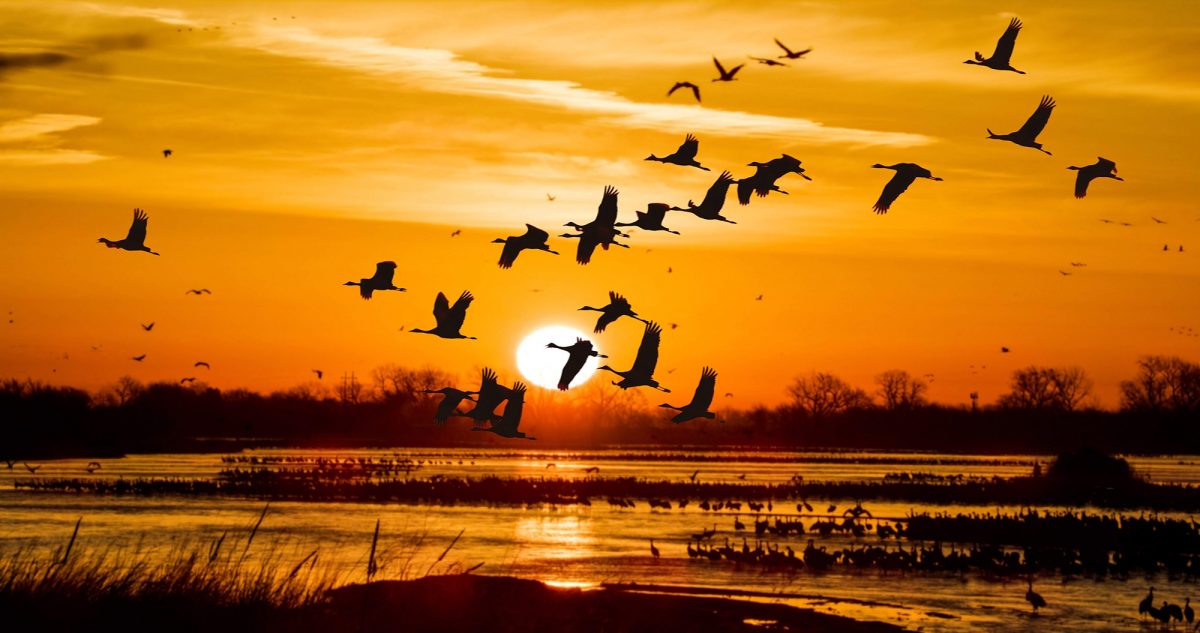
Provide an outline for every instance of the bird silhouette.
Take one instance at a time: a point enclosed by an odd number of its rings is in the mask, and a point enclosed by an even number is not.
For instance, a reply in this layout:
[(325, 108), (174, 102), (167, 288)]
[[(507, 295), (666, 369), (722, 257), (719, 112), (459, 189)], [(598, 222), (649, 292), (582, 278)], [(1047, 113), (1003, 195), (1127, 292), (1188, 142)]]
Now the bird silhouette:
[(654, 544), (653, 539), (650, 539), (650, 550), (652, 557), (656, 559), (660, 558), (660, 552), (658, 548)]
[(155, 325), (155, 322), (151, 322), (148, 324), (140, 324), (143, 329), (144, 330), (148, 332), (152, 331)]
[(323, 378), (324, 371), (317, 369), (312, 369), (314, 370), (309, 370), (316, 375), (318, 380), (324, 379)]
[(190, 383), (195, 381), (197, 377), (186, 377), (179, 380), (180, 384)]
[(476, 426), (494, 420), (496, 408), (511, 396), (511, 390), (506, 387), (499, 385), (497, 375), (494, 370), (484, 367), (481, 373), (480, 389), (473, 393), (477, 394), (476, 405), (463, 416), (474, 419)]
[(173, 151), (170, 149), (165, 149), (161, 151), (164, 158), (168, 158), (173, 155)]
[(212, 294), (210, 290), (206, 288), (202, 288), (198, 289), (190, 289), (185, 292), (185, 295), (192, 294), (199, 295), (208, 294)]
[(209, 363), (204, 361), (198, 361), (194, 363), (194, 367), (203, 367), (207, 369), (211, 369), (211, 367)]
[(1060, 275), (1064, 276), (1068, 276), (1072, 274), (1071, 272), (1063, 271), (1064, 270), (1059, 270)]
[(133, 219), (125, 238), (115, 241), (102, 237), (98, 239), (98, 243), (103, 243), (109, 248), (115, 248), (130, 251), (143, 251), (157, 256), (159, 253), (152, 250), (144, 244), (147, 231), (148, 216), (143, 210), (135, 208), (133, 212)]
[(94, 473), (96, 470), (101, 469), (101, 464), (96, 461), (91, 461), (85, 466), (85, 470), (89, 473)]
[(491, 432), (504, 438), (533, 440), (537, 439), (518, 430), (523, 411), (524, 397), (527, 391), (526, 384), (517, 381), (508, 392), (507, 399), (503, 415), (498, 418), (493, 417), (491, 425), (487, 428), (475, 427), (472, 431), (482, 431)]
[(1115, 162), (1098, 156), (1097, 162), (1083, 167), (1070, 166), (1066, 169), (1078, 171), (1075, 182), (1075, 198), (1085, 198), (1090, 182), (1096, 178), (1110, 178), (1116, 180), (1123, 181), (1123, 179), (1116, 175), (1117, 171)]
[(503, 269), (511, 268), (520, 252), (527, 249), (544, 251), (558, 256), (558, 252), (550, 249), (547, 242), (549, 233), (530, 224), (526, 224), (527, 230), (523, 235), (496, 239), (492, 242), (505, 244), (498, 263), (499, 267)]
[[(1153, 221), (1158, 224), (1166, 224), (1167, 222), (1157, 218), (1153, 216), (1151, 216), (1152, 221)], [(1113, 172), (1115, 173), (1115, 168), (1114, 166)], [(1105, 159), (1100, 159), (1103, 160)]]
[(723, 171), (707, 191), (700, 205), (696, 205), (689, 199), (687, 208), (671, 207), (671, 210), (684, 211), (690, 212), (699, 218), (707, 220), (715, 220), (735, 224), (737, 223), (721, 215), (722, 210), (730, 187), (735, 181), (729, 171)]
[(748, 58), (766, 66), (785, 67), (789, 65), (778, 61), (774, 59), (757, 57), (753, 56), (748, 56)]
[(580, 225), (574, 222), (568, 222), (564, 226), (576, 228), (577, 234), (564, 234), (559, 237), (568, 238), (578, 238), (580, 242), (577, 248), (576, 261), (581, 265), (588, 264), (597, 245), (608, 251), (610, 244), (628, 248), (628, 246), (615, 241), (618, 236), (629, 237), (615, 228), (618, 212), (618, 200), (619, 192), (615, 187), (607, 186), (605, 190), (595, 218), (590, 222), (584, 225)]
[(666, 96), (670, 97), (673, 93), (682, 88), (689, 89), (692, 93), (697, 103), (701, 102), (700, 88), (691, 82), (676, 82), (668, 92)]
[(1150, 587), (1147, 596), (1140, 601), (1138, 607), (1138, 611), (1139, 615), (1146, 615), (1153, 607), (1154, 597), (1153, 593), (1155, 588)]
[(546, 193), (547, 200), (551, 202), (555, 201), (556, 200), (556, 196), (551, 195), (550, 193)]
[(740, 64), (728, 70), (727, 71), (715, 56), (713, 58), (713, 62), (719, 74), (719, 78), (712, 79), (712, 82), (727, 82), (736, 80), (735, 76), (744, 65), (745, 64)]
[(1012, 67), (1010, 63), (1014, 48), (1016, 39), (1023, 25), (1019, 19), (1014, 16), (1005, 31), (998, 40), (993, 53), (990, 58), (984, 58), (979, 51), (975, 51), (973, 59), (965, 60), (965, 64), (978, 65), (997, 70), (1006, 70), (1025, 75), (1025, 72)]
[(140, 354), (142, 355), (132, 357), (132, 360), (139, 362), (143, 361), (146, 357), (148, 355), (144, 354)]
[(1086, 267), (1087, 265), (1086, 263), (1082, 262), (1070, 262), (1070, 265), (1074, 267)]
[(689, 166), (698, 168), (705, 171), (710, 171), (710, 169), (701, 165), (695, 158), (698, 151), (698, 139), (690, 133), (685, 136), (685, 141), (678, 147), (674, 153), (663, 157), (658, 157), (653, 154), (649, 155), (645, 160), (650, 161), (654, 161), (682, 166)]
[(603, 333), (608, 325), (624, 315), (643, 322), (647, 322), (634, 312), (628, 300), (621, 295), (614, 291), (609, 291), (610, 302), (602, 308), (587, 306), (579, 308), (580, 311), (597, 311), (602, 313), (598, 319), (594, 329), (594, 333)]
[(593, 344), (589, 341), (578, 337), (574, 344), (567, 346), (561, 346), (553, 342), (548, 343), (545, 347), (565, 351), (569, 354), (562, 371), (558, 385), (559, 390), (567, 390), (589, 357), (607, 358), (607, 356), (595, 351)]
[(885, 186), (879, 198), (873, 208), (876, 214), (886, 214), (890, 207), (901, 194), (918, 178), (923, 178), (941, 182), (942, 178), (934, 177), (930, 171), (914, 163), (898, 163), (890, 166), (876, 163), (871, 167), (876, 168), (891, 169), (896, 172)]
[(365, 300), (371, 299), (374, 291), (394, 291), (405, 292), (405, 288), (396, 287), (393, 282), (394, 273), (397, 267), (396, 263), (392, 261), (377, 262), (374, 275), (370, 278), (362, 278), (358, 282), (350, 281), (344, 283), (345, 286), (358, 286), (361, 297)]
[(1000, 350), (1003, 353), (1009, 353), (1010, 351), (1011, 350), (1007, 347), (1001, 347)]
[(1031, 604), (1032, 609), (1035, 614), (1039, 608), (1043, 608), (1047, 606), (1047, 604), (1044, 598), (1033, 590), (1032, 579), (1028, 579), (1028, 588), (1024, 599)]
[(636, 212), (637, 218), (634, 222), (628, 223), (615, 223), (615, 227), (635, 226), (644, 230), (651, 231), (663, 231), (678, 235), (681, 234), (679, 232), (665, 227), (662, 223), (666, 213), (671, 209), (670, 205), (663, 203), (649, 203), (645, 212), (639, 211)]
[(624, 389), (641, 386), (648, 386), (666, 392), (670, 390), (660, 386), (653, 377), (653, 373), (657, 364), (662, 330), (657, 323), (651, 321), (646, 323), (642, 339), (632, 367), (626, 371), (618, 371), (607, 365), (603, 365), (598, 368), (621, 376), (622, 381), (612, 383)]
[(813, 49), (809, 48), (799, 51), (792, 51), (777, 38), (773, 41), (784, 51), (784, 55), (779, 56), (780, 59), (799, 59), (811, 52)]
[(462, 232), (461, 229), (455, 229), (450, 235), (451, 238), (461, 235)]
[(23, 465), (29, 473), (36, 473), (43, 465), (32, 466), (27, 463), (23, 463)]
[(473, 295), (468, 291), (464, 291), (452, 307), (444, 293), (439, 292), (435, 300), (433, 311), (437, 325), (431, 329), (412, 328), (409, 332), (430, 334), (449, 339), (468, 339), (475, 340), (476, 337), (463, 335), (460, 330), (465, 320), (467, 310), (474, 299)]
[(693, 482), (695, 482), (700, 471), (697, 469), (689, 476), (689, 480)]
[(740, 204), (744, 205), (749, 204), (752, 191), (760, 197), (765, 197), (772, 191), (787, 194), (776, 185), (776, 180), (789, 173), (795, 173), (808, 180), (813, 180), (805, 174), (800, 161), (789, 155), (783, 153), (781, 157), (765, 162), (752, 162), (747, 165), (756, 167), (756, 172), (751, 176), (738, 181), (737, 195)]
[(715, 419), (715, 414), (707, 410), (711, 404), (714, 396), (717, 374), (715, 370), (709, 367), (704, 367), (702, 373), (691, 402), (681, 408), (668, 404), (661, 404), (660, 407), (679, 411), (671, 420), (675, 423), (680, 423), (699, 418)]
[(1022, 146), (1036, 149), (1046, 154), (1051, 155), (1036, 139), (1046, 126), (1056, 104), (1049, 95), (1042, 97), (1038, 107), (1019, 130), (1008, 134), (998, 135), (987, 129), (989, 139), (1004, 140)]
[(478, 392), (470, 392), (450, 387), (446, 387), (436, 390), (423, 390), (423, 393), (430, 394), (441, 394), (444, 396), (439, 404), (435, 413), (435, 420), (438, 425), (444, 425), (450, 417), (463, 414), (459, 412), (457, 408), (464, 400), (475, 402), (475, 399), (470, 396)]

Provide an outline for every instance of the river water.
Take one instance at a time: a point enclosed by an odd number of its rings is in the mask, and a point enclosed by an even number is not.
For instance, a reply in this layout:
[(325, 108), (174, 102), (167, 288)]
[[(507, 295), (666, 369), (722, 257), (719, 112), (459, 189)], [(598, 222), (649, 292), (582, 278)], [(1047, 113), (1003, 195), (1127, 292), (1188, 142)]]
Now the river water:
[[(772, 594), (755, 599), (779, 601), (861, 619), (882, 620), (925, 631), (1126, 630), (1140, 626), (1135, 607), (1152, 583), (1159, 598), (1182, 604), (1196, 587), (1164, 577), (1098, 581), (1039, 577), (1036, 588), (1050, 604), (1036, 618), (1029, 614), (1024, 582), (918, 574), (857, 573), (837, 568), (825, 574), (777, 572), (687, 557), (686, 546), (692, 534), (716, 524), (718, 544), (727, 537), (738, 546), (746, 533), (733, 531), (735, 516), (749, 525), (751, 513), (705, 512), (694, 503), (683, 509), (614, 508), (602, 502), (589, 506), (534, 507), (303, 502), (272, 502), (256, 536), (254, 552), (287, 566), (318, 550), (323, 567), (347, 581), (361, 581), (376, 520), (380, 521), (379, 558), (384, 562), (380, 577), (411, 577), (483, 564), (475, 573), (517, 575), (561, 586), (595, 587), (602, 583), (631, 582)], [(246, 534), (264, 509), (262, 500), (180, 496), (130, 497), (80, 495), (14, 490), (13, 481), (45, 477), (97, 478), (212, 477), (231, 465), (215, 454), (167, 454), (105, 459), (94, 473), (84, 471), (90, 458), (46, 461), (32, 474), (19, 462), (10, 470), (0, 463), (0, 554), (24, 548), (45, 556), (68, 539), (77, 519), (83, 519), (76, 548), (157, 558), (202, 547), (223, 533)], [(661, 450), (561, 451), (462, 449), (382, 450), (259, 450), (240, 454), (257, 457), (403, 457), (420, 464), (413, 477), (454, 476), (584, 477), (596, 466), (600, 477), (632, 476), (654, 481), (688, 479), (750, 483), (783, 483), (800, 474), (807, 481), (879, 481), (885, 474), (902, 472), (992, 477), (1026, 474), (1045, 457), (1014, 455), (967, 456), (920, 453), (877, 453), (665, 452)], [(1135, 469), (1155, 482), (1200, 484), (1200, 456), (1130, 457)], [(874, 502), (863, 504), (877, 517), (902, 517), (912, 512), (1018, 512), (1021, 508)], [(879, 538), (833, 537), (819, 541), (832, 551), (856, 542), (879, 544)], [(831, 503), (845, 510), (854, 500), (810, 499), (819, 514)], [(804, 549), (806, 535), (771, 540), (774, 544)], [(779, 504), (775, 513), (795, 516), (794, 503)], [(462, 535), (440, 562), (436, 559), (461, 531)], [(663, 555), (656, 560), (650, 553), (650, 538)]]

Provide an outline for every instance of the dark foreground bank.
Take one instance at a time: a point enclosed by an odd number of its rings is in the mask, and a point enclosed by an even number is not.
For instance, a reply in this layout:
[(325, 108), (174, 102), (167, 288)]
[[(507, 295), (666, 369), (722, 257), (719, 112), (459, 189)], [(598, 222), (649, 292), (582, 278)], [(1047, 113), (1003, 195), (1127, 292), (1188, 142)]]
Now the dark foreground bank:
[(328, 590), (323, 599), (302, 607), (216, 603), (204, 597), (183, 595), (173, 592), (149, 592), (117, 599), (93, 598), (84, 593), (61, 594), (50, 590), (37, 595), (22, 595), (0, 588), (0, 609), (8, 629), (36, 626), (39, 631), (109, 630), (127, 632), (154, 631), (187, 632), (294, 631), (298, 632), (403, 631), (607, 632), (722, 631), (804, 631), (808, 633), (882, 633), (902, 630), (889, 624), (862, 622), (788, 606), (722, 598), (672, 595), (612, 587), (591, 591), (553, 588), (537, 581), (465, 574), (427, 577), (411, 581), (387, 581)]

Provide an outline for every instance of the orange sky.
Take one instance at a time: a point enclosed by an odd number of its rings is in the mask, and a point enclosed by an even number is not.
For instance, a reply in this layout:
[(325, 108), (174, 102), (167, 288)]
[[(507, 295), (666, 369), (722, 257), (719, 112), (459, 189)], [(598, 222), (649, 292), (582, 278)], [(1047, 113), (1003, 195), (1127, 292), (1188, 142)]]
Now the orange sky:
[[(1002, 391), (1012, 370), (1030, 364), (1081, 365), (1092, 374), (1100, 404), (1116, 405), (1116, 385), (1147, 352), (1200, 358), (1200, 338), (1179, 336), (1169, 328), (1200, 327), (1200, 186), (1194, 159), (1200, 140), (1200, 4), (1087, 2), (1068, 9), (1039, 2), (783, 3), (745, 8), (725, 3), (393, 3), (12, 3), (0, 3), (1, 54), (60, 51), (74, 60), (45, 68), (0, 69), (0, 235), (0, 308), (14, 320), (0, 329), (0, 374), (98, 388), (126, 373), (148, 381), (192, 375), (195, 359), (213, 363), (208, 382), (219, 387), (283, 388), (309, 379), (315, 366), (334, 376), (390, 363), (439, 366), (463, 374), (488, 364), (512, 379), (519, 338), (542, 324), (566, 324), (589, 330), (592, 319), (574, 308), (603, 302), (608, 289), (623, 291), (643, 315), (680, 326), (665, 333), (659, 379), (688, 394), (702, 365), (714, 365), (735, 406), (779, 402), (791, 377), (818, 368), (863, 385), (889, 367), (933, 374), (932, 397), (956, 404), (978, 389), (986, 403)], [(725, 206), (735, 226), (671, 214), (666, 224), (684, 235), (635, 234), (632, 249), (601, 253), (585, 268), (569, 257), (526, 252), (509, 272), (494, 266), (501, 246), (488, 243), (534, 223), (556, 234), (563, 221), (591, 219), (605, 184), (618, 186), (624, 220), (647, 203), (698, 201), (721, 168), (740, 176), (783, 151), (802, 159), (813, 182), (787, 175), (779, 184), (792, 194)], [(438, 290), (454, 297), (465, 288), (477, 295), (463, 330), (480, 341), (447, 341), (397, 330), (432, 326), (431, 305)], [(881, 218), (870, 209), (891, 173), (868, 168), (874, 163), (918, 162), (946, 181), (919, 181)], [(712, 84), (711, 54), (733, 65), (749, 55), (776, 55), (772, 37), (814, 53), (784, 69), (747, 65), (736, 83)], [(1054, 156), (983, 138), (1018, 128), (1044, 93), (1059, 101), (1041, 140)], [(977, 48), (987, 55), (1012, 14), (1025, 21), (1012, 62), (1024, 76), (961, 64)], [(410, 290), (364, 302), (340, 283), (367, 275), (384, 258), (398, 262), (397, 283)], [(149, 243), (162, 257), (104, 249), (95, 238), (123, 236), (135, 205), (150, 212)], [(1089, 164), (1099, 155), (1115, 160), (1126, 182), (1097, 181), (1084, 201), (1072, 198), (1073, 165)], [(620, 369), (631, 363), (641, 329), (624, 321), (596, 341)], [(673, 151), (687, 131), (698, 135), (705, 172), (641, 160)], [(664, 90), (686, 78), (702, 85), (704, 107)], [(213, 296), (184, 296), (190, 287), (210, 287)], [(572, 252), (575, 242), (555, 239), (553, 247)]]

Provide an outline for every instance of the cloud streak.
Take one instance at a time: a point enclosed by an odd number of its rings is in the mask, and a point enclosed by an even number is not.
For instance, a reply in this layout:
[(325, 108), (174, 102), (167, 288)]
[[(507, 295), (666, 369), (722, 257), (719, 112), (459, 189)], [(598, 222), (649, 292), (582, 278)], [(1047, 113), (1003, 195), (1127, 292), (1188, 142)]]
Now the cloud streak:
[(0, 123), (0, 163), (26, 165), (84, 164), (106, 159), (104, 155), (86, 150), (65, 149), (58, 147), (61, 139), (57, 135), (77, 128), (99, 124), (100, 118), (82, 115), (43, 113)]
[(261, 27), (249, 35), (237, 35), (232, 39), (235, 44), (278, 55), (381, 77), (407, 87), (438, 93), (500, 99), (549, 107), (595, 116), (604, 124), (668, 132), (696, 131), (724, 136), (777, 138), (794, 142), (872, 146), (912, 147), (931, 144), (935, 139), (926, 135), (831, 126), (807, 119), (707, 108), (696, 105), (640, 103), (613, 92), (591, 89), (570, 81), (533, 79), (506, 76), (503, 71), (464, 59), (449, 50), (401, 47), (373, 37), (333, 37), (294, 27)]

